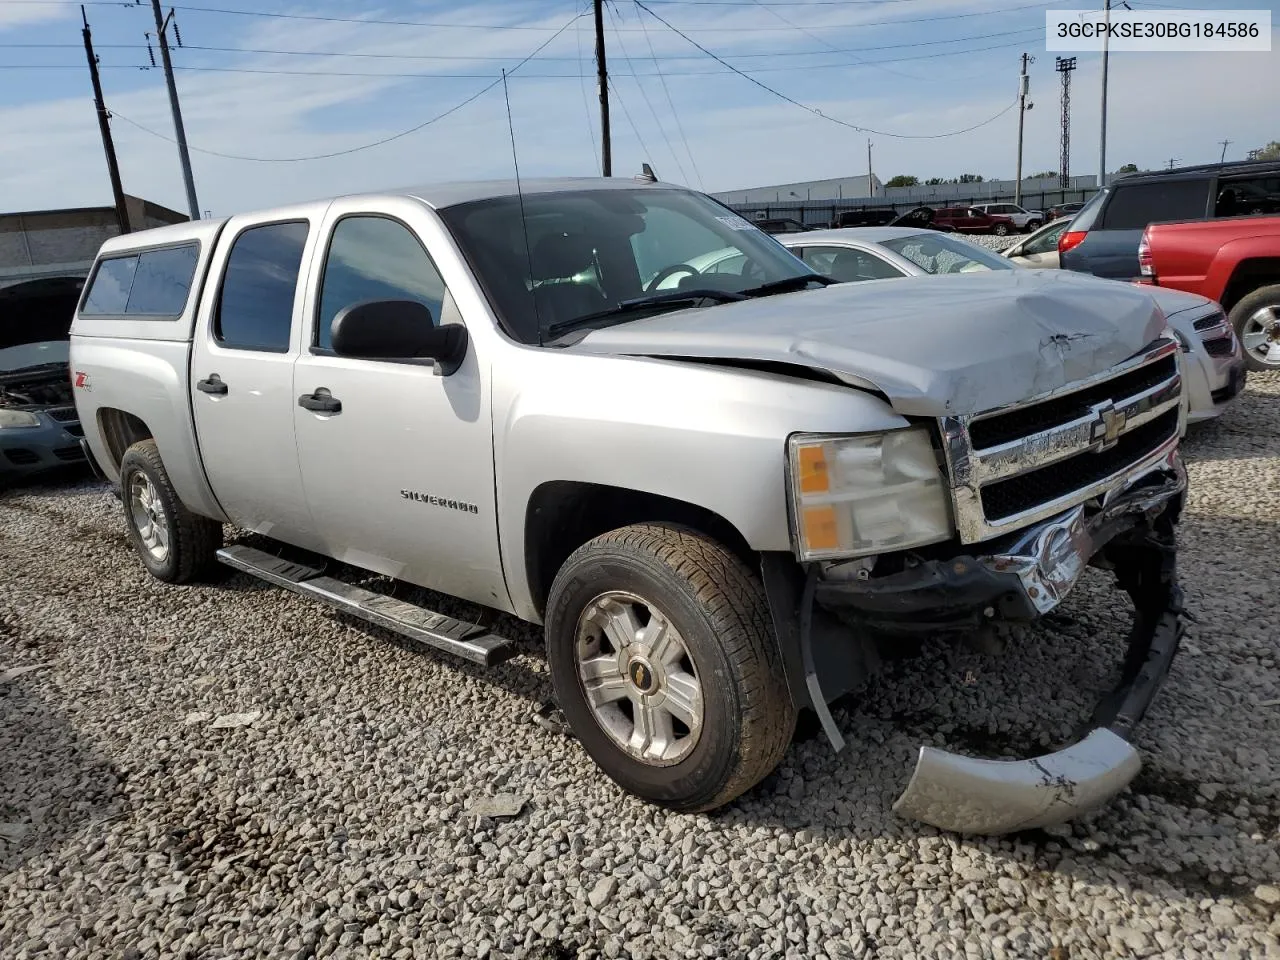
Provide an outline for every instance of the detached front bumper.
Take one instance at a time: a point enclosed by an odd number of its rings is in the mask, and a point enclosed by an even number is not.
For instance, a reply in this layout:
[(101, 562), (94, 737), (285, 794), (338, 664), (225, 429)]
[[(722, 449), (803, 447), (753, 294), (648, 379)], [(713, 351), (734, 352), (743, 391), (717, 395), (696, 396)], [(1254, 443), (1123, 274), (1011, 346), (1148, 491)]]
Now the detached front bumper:
[(1105, 802), (1129, 784), (1142, 764), (1129, 740), (1167, 674), (1182, 637), (1181, 594), (1176, 582), (1174, 528), (1187, 480), (1177, 450), (1098, 504), (1079, 506), (1017, 535), (987, 544), (993, 552), (927, 562), (888, 577), (815, 582), (814, 597), (822, 608), (838, 612), (844, 620), (891, 633), (930, 632), (942, 629), (966, 629), (989, 619), (1030, 620), (1050, 612), (1062, 601), (1090, 563), (1112, 569), (1135, 605), (1134, 622), (1118, 685), (1098, 704), (1081, 740), (1054, 752), (1018, 762), (976, 759), (922, 746), (910, 782), (893, 807), (899, 814), (960, 833), (997, 834), (1062, 822)]

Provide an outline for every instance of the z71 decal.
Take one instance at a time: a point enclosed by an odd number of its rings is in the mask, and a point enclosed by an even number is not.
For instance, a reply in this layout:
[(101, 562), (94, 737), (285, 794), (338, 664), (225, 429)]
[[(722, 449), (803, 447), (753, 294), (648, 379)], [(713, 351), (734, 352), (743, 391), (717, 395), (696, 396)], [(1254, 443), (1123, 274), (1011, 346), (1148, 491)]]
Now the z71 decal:
[(91, 381), (88, 374), (77, 370), (73, 375), (73, 386), (79, 389), (92, 390)]

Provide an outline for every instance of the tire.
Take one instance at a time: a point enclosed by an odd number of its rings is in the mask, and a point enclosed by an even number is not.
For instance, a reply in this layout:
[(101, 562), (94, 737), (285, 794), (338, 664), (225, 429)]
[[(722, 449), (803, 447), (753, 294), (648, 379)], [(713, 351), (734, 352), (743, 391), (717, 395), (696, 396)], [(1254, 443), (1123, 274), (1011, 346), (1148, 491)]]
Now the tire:
[(1040, 228), (1042, 225), (1040, 221), (1032, 219), (1025, 225), (1025, 232), (1029, 234)]
[[(778, 765), (794, 734), (797, 713), (788, 693), (762, 584), (744, 562), (720, 544), (690, 529), (664, 524), (639, 524), (605, 533), (574, 551), (556, 575), (547, 603), (546, 638), (550, 673), (559, 704), (576, 736), (598, 766), (623, 789), (649, 802), (683, 812), (707, 811), (728, 803), (756, 785)], [(628, 727), (636, 727), (642, 704), (665, 700), (670, 690), (687, 689), (690, 679), (697, 690), (701, 717), (697, 725), (668, 720), (669, 744), (663, 756), (638, 756), (624, 745)], [(630, 625), (642, 624), (641, 631), (616, 630), (613, 635), (632, 638), (632, 645), (619, 647), (598, 623), (621, 608), (631, 610)], [(667, 650), (679, 646), (679, 662), (663, 656), (658, 642), (650, 665), (646, 660), (652, 624), (667, 622)], [(611, 694), (604, 694), (605, 674), (587, 681), (579, 665), (605, 662)], [(587, 683), (598, 684), (595, 696), (612, 696), (611, 702), (594, 708), (588, 698)], [(662, 748), (663, 736), (644, 741), (643, 754)], [(662, 715), (660, 705), (644, 715)], [(648, 729), (662, 729), (656, 720)]]
[(1003, 237), (1007, 235), (1009, 231), (1008, 225), (1003, 223), (998, 223), (993, 228), (993, 233), (997, 236)]
[[(120, 469), (120, 487), (128, 537), (149, 573), (157, 579), (167, 583), (180, 584), (206, 579), (217, 569), (216, 552), (222, 542), (222, 525), (214, 520), (192, 513), (181, 501), (173, 487), (153, 439), (148, 439), (131, 445), (122, 458)], [(154, 530), (162, 529), (165, 549), (158, 549), (160, 537)]]
[(1248, 370), (1257, 372), (1280, 370), (1280, 360), (1268, 360), (1265, 355), (1268, 348), (1274, 353), (1280, 354), (1280, 283), (1257, 288), (1239, 301), (1230, 311), (1229, 319), (1241, 342)]

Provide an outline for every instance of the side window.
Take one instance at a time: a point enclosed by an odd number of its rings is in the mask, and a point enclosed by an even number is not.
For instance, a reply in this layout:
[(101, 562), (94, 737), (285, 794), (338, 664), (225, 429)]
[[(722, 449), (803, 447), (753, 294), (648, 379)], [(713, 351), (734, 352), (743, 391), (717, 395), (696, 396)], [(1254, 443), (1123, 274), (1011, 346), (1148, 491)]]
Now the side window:
[(1025, 244), (1022, 253), (1027, 254), (1040, 254), (1056, 251), (1059, 238), (1065, 228), (1066, 223), (1053, 229), (1049, 230)]
[(288, 351), (295, 296), (303, 251), (309, 228), (304, 220), (250, 227), (237, 237), (227, 261), (214, 322), (214, 336), (221, 345), (228, 348), (280, 352)]
[(81, 314), (88, 315), (131, 316), (162, 318), (178, 317), (184, 310), (192, 284), (198, 256), (198, 244), (191, 243), (175, 247), (156, 249), (102, 260), (92, 280)]
[(194, 244), (144, 252), (138, 256), (138, 263), (126, 309), (127, 314), (176, 317), (184, 311), (191, 288), (199, 250)]
[(1223, 217), (1280, 213), (1280, 176), (1275, 174), (1219, 181), (1214, 213), (1215, 217)]
[(138, 262), (136, 255), (101, 260), (95, 273), (81, 312), (86, 315), (124, 315)]
[(372, 300), (411, 300), (423, 303), (429, 308), (434, 324), (439, 324), (445, 285), (436, 268), (417, 237), (404, 225), (385, 216), (347, 216), (336, 223), (326, 255), (314, 341), (316, 346), (326, 350), (331, 348), (331, 329), (333, 320), (342, 309), (354, 303)]
[(1120, 184), (1115, 187), (1114, 193), (1103, 215), (1102, 230), (1142, 230), (1152, 222), (1202, 218), (1206, 216), (1209, 196), (1209, 180), (1180, 180), (1154, 183)]
[(816, 271), (839, 282), (850, 282), (901, 277), (902, 272), (875, 255), (854, 248), (816, 246), (805, 248), (803, 259)]
[(703, 273), (741, 275), (746, 262), (746, 254), (736, 254), (719, 261)]

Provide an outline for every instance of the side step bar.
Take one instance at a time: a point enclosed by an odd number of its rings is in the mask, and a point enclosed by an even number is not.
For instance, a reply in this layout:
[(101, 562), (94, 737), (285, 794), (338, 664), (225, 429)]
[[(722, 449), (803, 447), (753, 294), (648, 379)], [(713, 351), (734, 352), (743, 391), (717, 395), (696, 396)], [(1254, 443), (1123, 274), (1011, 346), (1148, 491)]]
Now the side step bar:
[(234, 545), (217, 551), (218, 560), (231, 567), (297, 593), (316, 598), (342, 611), (394, 632), (484, 666), (493, 666), (512, 657), (516, 651), (514, 642), (490, 633), (483, 627), (438, 614), (418, 606), (322, 575), (322, 570), (243, 545)]

